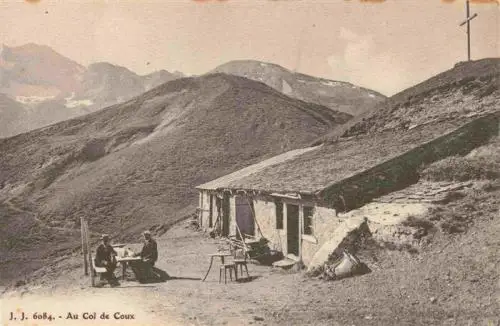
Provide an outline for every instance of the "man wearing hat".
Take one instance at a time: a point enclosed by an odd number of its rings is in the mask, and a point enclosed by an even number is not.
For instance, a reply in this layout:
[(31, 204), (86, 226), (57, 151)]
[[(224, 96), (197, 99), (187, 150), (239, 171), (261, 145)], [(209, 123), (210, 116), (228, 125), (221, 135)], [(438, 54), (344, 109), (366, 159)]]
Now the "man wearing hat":
[(153, 239), (152, 239), (150, 231), (145, 231), (143, 232), (144, 240), (144, 244), (142, 249), (140, 255), (143, 261), (144, 262), (152, 267), (154, 266), (158, 258), (157, 244), (155, 240)]
[(107, 271), (106, 273), (103, 273), (102, 277), (106, 278), (110, 284), (116, 283), (116, 279), (114, 275), (114, 270), (116, 269), (117, 263), (116, 258), (115, 258), (117, 254), (113, 247), (109, 244), (109, 235), (103, 234), (101, 237), (101, 242), (96, 251), (95, 264), (99, 267), (105, 267)]
[(135, 255), (141, 257), (141, 262), (135, 262), (131, 264), (134, 272), (137, 278), (141, 282), (146, 281), (153, 273), (153, 268), (158, 258), (158, 253), (156, 240), (152, 239), (150, 231), (143, 231), (144, 243), (141, 252)]

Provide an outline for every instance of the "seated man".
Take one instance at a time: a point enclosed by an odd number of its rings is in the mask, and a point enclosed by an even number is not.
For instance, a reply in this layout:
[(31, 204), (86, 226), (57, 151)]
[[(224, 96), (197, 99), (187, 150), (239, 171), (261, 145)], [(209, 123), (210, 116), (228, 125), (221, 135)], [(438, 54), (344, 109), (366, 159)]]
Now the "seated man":
[(144, 244), (142, 249), (140, 253), (143, 263), (144, 262), (152, 267), (154, 266), (158, 258), (157, 244), (155, 240), (153, 239), (152, 239), (150, 231), (146, 231), (143, 233), (144, 239)]
[(117, 281), (114, 275), (114, 271), (117, 265), (116, 257), (117, 253), (116, 252), (109, 242), (109, 235), (103, 234), (101, 237), (101, 243), (98, 247), (96, 251), (95, 264), (98, 267), (105, 267), (108, 272), (101, 274), (101, 279), (105, 277), (111, 285), (116, 285)]
[(153, 268), (158, 258), (157, 244), (155, 240), (152, 239), (150, 231), (145, 231), (143, 234), (144, 238), (144, 242), (143, 247), (140, 253), (135, 254), (136, 256), (140, 256), (141, 260), (131, 264), (135, 275), (139, 282), (143, 282), (145, 281), (154, 274)]

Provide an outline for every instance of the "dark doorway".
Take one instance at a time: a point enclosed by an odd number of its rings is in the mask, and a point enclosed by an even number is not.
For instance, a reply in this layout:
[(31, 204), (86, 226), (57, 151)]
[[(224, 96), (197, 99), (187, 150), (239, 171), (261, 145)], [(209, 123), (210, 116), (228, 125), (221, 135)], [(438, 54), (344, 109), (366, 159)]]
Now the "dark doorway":
[(287, 204), (287, 254), (293, 254), (299, 257), (299, 206), (297, 205)]
[[(242, 234), (249, 235), (255, 235), (255, 226), (253, 214), (253, 201), (245, 197), (241, 196), (237, 196), (235, 200), (236, 212), (236, 222), (239, 229)], [(235, 233), (239, 236), (238, 232)]]
[(229, 235), (229, 231), (230, 205), (230, 198), (228, 194), (224, 192), (222, 203), (222, 234), (223, 236), (227, 236)]
[(210, 195), (209, 198), (210, 202), (209, 203), (209, 227), (212, 228), (213, 226), (213, 195)]

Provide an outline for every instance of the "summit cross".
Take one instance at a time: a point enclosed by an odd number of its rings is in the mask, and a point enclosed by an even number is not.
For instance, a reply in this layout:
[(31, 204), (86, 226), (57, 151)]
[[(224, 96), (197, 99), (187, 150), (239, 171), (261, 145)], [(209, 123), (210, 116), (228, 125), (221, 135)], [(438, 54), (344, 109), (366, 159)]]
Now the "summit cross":
[(461, 23), (460, 24), (459, 26), (467, 25), (467, 32), (466, 30), (467, 38), (467, 47), (468, 61), (472, 60), (471, 59), (470, 39), (470, 21), (476, 17), (477, 17), (477, 13), (474, 13), (471, 17), (470, 14), (470, 7), (469, 0), (466, 0), (466, 20)]

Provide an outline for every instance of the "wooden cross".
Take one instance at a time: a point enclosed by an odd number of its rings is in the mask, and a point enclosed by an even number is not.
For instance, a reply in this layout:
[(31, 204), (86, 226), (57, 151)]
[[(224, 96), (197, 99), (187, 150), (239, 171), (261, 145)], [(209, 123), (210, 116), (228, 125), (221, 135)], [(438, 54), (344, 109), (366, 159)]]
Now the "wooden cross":
[(470, 14), (469, 0), (466, 0), (466, 20), (459, 24), (461, 25), (458, 26), (462, 26), (466, 24), (467, 24), (467, 43), (468, 57), (468, 61), (472, 60), (471, 59), (470, 42), (470, 21), (476, 17), (477, 17), (477, 13), (474, 13), (471, 17)]

